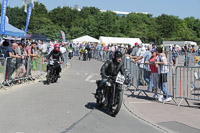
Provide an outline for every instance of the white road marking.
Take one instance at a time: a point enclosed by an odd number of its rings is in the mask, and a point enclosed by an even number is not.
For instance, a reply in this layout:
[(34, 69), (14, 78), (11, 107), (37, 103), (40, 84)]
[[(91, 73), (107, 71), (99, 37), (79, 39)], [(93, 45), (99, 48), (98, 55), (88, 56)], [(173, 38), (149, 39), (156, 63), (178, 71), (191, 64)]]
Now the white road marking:
[(90, 75), (84, 80), (88, 82), (95, 83), (96, 81), (97, 80), (92, 80), (92, 79), (94, 75)]
[(90, 80), (93, 76), (94, 75), (90, 75), (84, 80), (86, 81), (90, 81)]
[(101, 74), (95, 73), (90, 73), (93, 75), (99, 75)]

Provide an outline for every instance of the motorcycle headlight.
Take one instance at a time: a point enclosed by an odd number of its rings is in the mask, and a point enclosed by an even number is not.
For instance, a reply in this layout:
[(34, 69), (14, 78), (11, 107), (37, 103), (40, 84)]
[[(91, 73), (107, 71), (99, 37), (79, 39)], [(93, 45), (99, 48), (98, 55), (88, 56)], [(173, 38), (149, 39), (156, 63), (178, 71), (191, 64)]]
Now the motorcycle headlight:
[(106, 85), (110, 87), (111, 87), (111, 83), (110, 82), (106, 82)]

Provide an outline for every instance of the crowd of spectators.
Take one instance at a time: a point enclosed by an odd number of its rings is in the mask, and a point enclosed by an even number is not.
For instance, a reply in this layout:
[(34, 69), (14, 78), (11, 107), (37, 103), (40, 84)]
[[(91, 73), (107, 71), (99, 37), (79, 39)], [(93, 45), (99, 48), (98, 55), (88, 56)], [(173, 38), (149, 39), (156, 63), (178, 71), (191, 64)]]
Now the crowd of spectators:
[[(35, 70), (36, 68), (37, 59), (42, 56), (45, 56), (53, 50), (53, 45), (58, 42), (47, 42), (41, 41), (29, 40), (25, 43), (24, 41), (16, 41), (8, 40), (4, 39), (6, 40), (2, 40), (0, 48), (0, 53), (1, 63), (2, 65), (6, 65), (5, 73), (4, 83), (5, 85), (11, 82), (12, 83), (17, 83), (21, 84), (25, 76), (28, 77), (29, 80), (34, 80), (34, 79), (31, 75), (31, 70)], [(60, 45), (60, 49), (63, 54), (67, 52), (68, 47), (67, 43), (59, 43)], [(14, 74), (14, 71), (16, 75), (12, 75)]]

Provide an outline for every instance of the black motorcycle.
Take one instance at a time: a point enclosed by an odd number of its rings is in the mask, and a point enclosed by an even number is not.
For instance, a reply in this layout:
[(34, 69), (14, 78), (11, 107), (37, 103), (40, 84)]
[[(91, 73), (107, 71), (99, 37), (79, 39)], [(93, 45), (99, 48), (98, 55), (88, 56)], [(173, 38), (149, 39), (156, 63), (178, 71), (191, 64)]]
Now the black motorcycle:
[(73, 56), (73, 52), (70, 48), (69, 52), (69, 56), (68, 54), (70, 60)]
[(49, 84), (49, 83), (53, 83), (57, 82), (57, 81), (59, 77), (57, 76), (59, 76), (59, 72), (56, 72), (60, 70), (58, 69), (60, 66), (60, 62), (56, 60), (51, 60), (48, 62), (47, 71), (47, 77), (46, 75), (47, 78), (46, 83)]
[[(101, 107), (104, 106), (107, 110), (109, 115), (113, 116), (114, 118), (117, 115), (121, 107), (123, 99), (123, 92), (122, 85), (125, 80), (124, 76), (122, 74), (120, 78), (120, 76), (114, 77), (116, 78), (108, 77), (107, 78), (108, 80), (105, 85), (101, 93), (98, 93), (97, 100), (96, 98), (97, 107)], [(97, 86), (98, 86), (101, 81), (102, 80), (97, 80), (96, 82)]]

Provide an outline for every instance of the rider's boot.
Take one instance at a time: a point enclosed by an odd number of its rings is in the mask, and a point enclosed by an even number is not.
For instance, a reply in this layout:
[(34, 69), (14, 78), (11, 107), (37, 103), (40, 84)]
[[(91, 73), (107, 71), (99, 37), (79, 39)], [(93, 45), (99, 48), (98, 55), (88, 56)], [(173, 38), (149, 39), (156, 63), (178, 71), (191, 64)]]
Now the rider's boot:
[(95, 98), (98, 99), (100, 98), (100, 95), (102, 95), (101, 91), (98, 91), (98, 89), (94, 95)]

